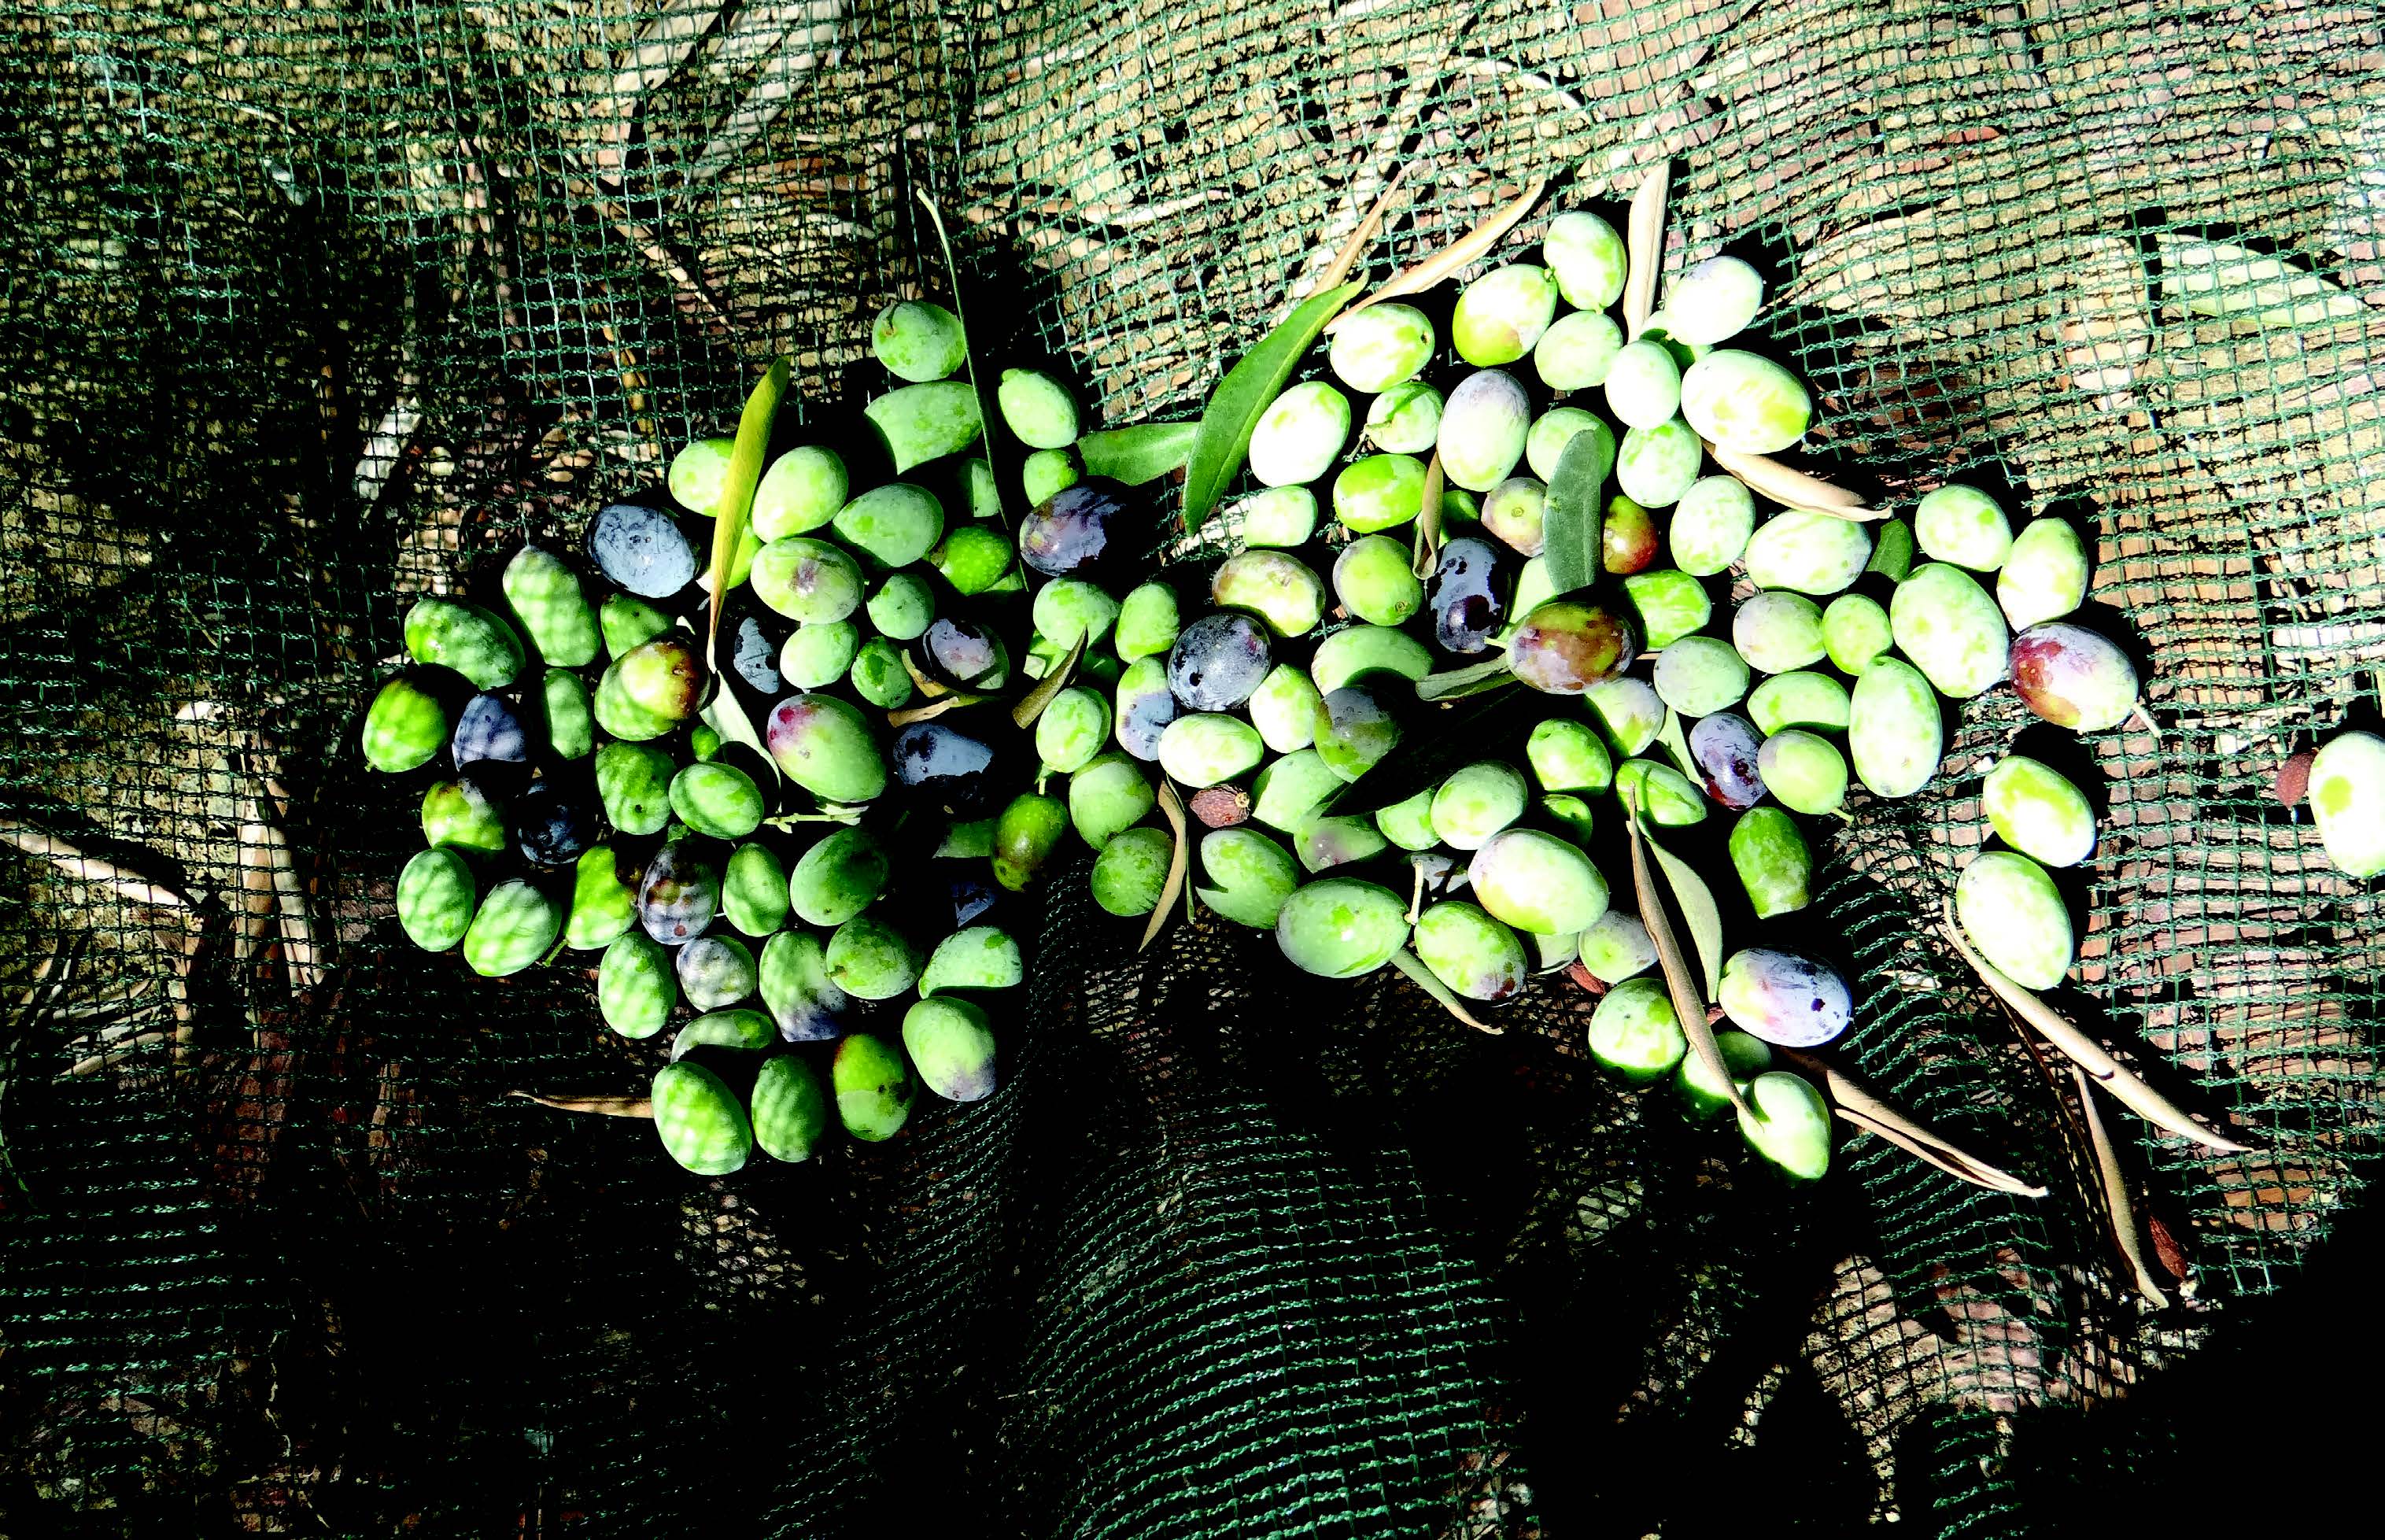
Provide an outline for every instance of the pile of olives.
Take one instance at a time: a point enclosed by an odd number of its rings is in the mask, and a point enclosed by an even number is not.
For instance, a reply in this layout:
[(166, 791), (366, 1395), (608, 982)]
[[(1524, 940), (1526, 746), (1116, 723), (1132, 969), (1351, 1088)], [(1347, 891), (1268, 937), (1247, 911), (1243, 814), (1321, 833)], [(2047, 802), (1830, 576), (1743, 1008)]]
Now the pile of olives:
[[(408, 937), (431, 952), (456, 948), (478, 973), (507, 976), (568, 950), (596, 954), (596, 1008), (613, 1033), (643, 1040), (679, 1021), (651, 1091), (656, 1125), (669, 1154), (695, 1172), (739, 1170), (755, 1145), (779, 1160), (806, 1159), (837, 1125), (865, 1142), (891, 1138), (908, 1120), (919, 1087), (964, 1103), (995, 1089), (997, 1054), (986, 998), (1022, 981), (1025, 960), (999, 911), (1032, 872), (1002, 856), (998, 816), (1035, 763), (1009, 714), (1013, 643), (1024, 632), (1024, 585), (980, 444), (980, 419), (958, 321), (941, 307), (903, 301), (878, 319), (877, 355), (904, 383), (868, 405), (875, 444), (799, 444), (771, 460), (753, 494), (749, 533), (730, 565), (715, 676), (706, 667), (706, 551), (734, 443), (706, 438), (673, 457), (665, 490), (603, 507), (585, 532), (585, 565), (535, 544), (514, 552), (481, 604), (435, 595), (416, 602), (404, 625), (412, 667), (382, 686), (362, 727), (363, 755), (376, 770), (424, 777), (421, 850), (398, 877), (396, 912)], [(1054, 381), (1013, 369), (1000, 394), (1014, 432), (1074, 440), (1074, 405)], [(848, 462), (891, 464), (893, 479), (857, 488)], [(718, 731), (723, 700), (759, 745)]]
[[(1204, 832), (1191, 861), (1197, 900), (1228, 920), (1268, 930), (1296, 967), (1338, 979), (1414, 962), (1469, 1003), (1513, 998), (1531, 973), (1575, 964), (1606, 987), (1588, 1032), (1592, 1054), (1629, 1078), (1672, 1078), (1695, 1109), (1729, 1104), (1688, 1045), (1647, 928), (1610, 884), (1626, 805), (1667, 837), (1727, 814), (1727, 858), (1758, 923), (1805, 908), (1813, 857), (1799, 819), (1841, 816), (1854, 783), (1884, 798), (1917, 794), (1937, 774), (1948, 707), (2008, 681), (2039, 717), (2087, 732), (2115, 726), (2136, 709), (2138, 676), (2124, 651), (2068, 619), (2085, 598), (2089, 554), (2068, 524), (2042, 518), (2015, 534), (1996, 500), (1975, 486), (1945, 485), (1886, 523), (1792, 506), (1763, 512), (1747, 481), (1711, 465), (1707, 450), (1768, 457), (1803, 440), (1814, 408), (1805, 385), (1775, 361), (1730, 344), (1761, 309), (1763, 281), (1738, 257), (1717, 257), (1683, 275), (1635, 340), (1606, 311), (1621, 297), (1629, 257), (1617, 230), (1593, 213), (1555, 219), (1536, 263), (1509, 263), (1466, 286), (1442, 331), (1417, 304), (1373, 303), (1341, 318), (1323, 350), (1325, 371), (1286, 388), (1256, 420), (1247, 457), (1257, 489), (1226, 511), (1234, 554), (1120, 589), (1101, 579), (1128, 496), (1055, 449), (1033, 463), (1039, 504), (1020, 536), (1038, 590), (1039, 657), (1091, 636), (1079, 677), (1047, 712), (1036, 745), (1094, 860), (1092, 895), (1119, 916), (1145, 914), (1159, 900), (1172, 842), (1153, 821), (1155, 771), (1184, 788)], [(2095, 843), (2087, 798), (2051, 766), (2009, 755), (1987, 777), (1986, 812), (2005, 846), (1976, 858), (1955, 891), (1961, 920), (1990, 959), (2032, 988), (2056, 983), (2072, 960), (2068, 915), (2046, 870), (2084, 860)], [(1756, 1115), (1739, 1119), (1750, 1144), (1797, 1178), (1820, 1176), (1829, 1158), (1829, 1109), (1804, 1077), (1771, 1068), (1771, 1046), (1814, 1047), (1852, 1020), (1847, 983), (1823, 961), (1775, 945), (1737, 949), (1721, 968), (1722, 1055)], [(1448, 732), (1433, 684), (1502, 656), (1510, 683), (1561, 698), (1475, 745), (1437, 783), (1385, 807), (1369, 786)], [(1600, 485), (1599, 581), (1555, 594), (1543, 554), (1549, 483), (1568, 446), (1586, 435)], [(1408, 539), (1432, 480), (1427, 457), (1439, 458), (1441, 545)]]

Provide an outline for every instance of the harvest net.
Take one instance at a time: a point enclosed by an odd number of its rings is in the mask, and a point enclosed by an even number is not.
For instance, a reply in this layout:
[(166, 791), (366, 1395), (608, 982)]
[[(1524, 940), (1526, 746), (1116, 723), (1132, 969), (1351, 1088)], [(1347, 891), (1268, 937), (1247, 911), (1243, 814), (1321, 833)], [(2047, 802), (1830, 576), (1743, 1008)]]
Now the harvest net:
[[(2298, 1299), (2314, 1246), (2356, 1210), (2379, 1146), (2379, 893), (2335, 875), (2268, 783), (2291, 750), (2354, 716), (2384, 650), (2385, 31), (2372, 6), (1856, 0), (1533, 4), (706, 0), (250, 6), (40, 0), (0, 22), (0, 810), (14, 848), (0, 851), (0, 1126), (16, 1175), (0, 1224), (0, 1514), (18, 1533), (681, 1533), (719, 1521), (790, 1535), (929, 1532), (1108, 1535), (1688, 1534), (1754, 1521), (1830, 1534), (1889, 1517), (1950, 1534), (2042, 1534), (2177, 1478), (2194, 1376)], [(1059, 878), (1003, 1095), (874, 1148), (702, 1182), (671, 1168), (644, 1125), (551, 1112), (506, 1093), (633, 1090), (656, 1054), (597, 1028), (581, 970), (480, 983), (406, 945), (390, 905), (414, 809), (360, 768), (353, 728), (413, 595), (453, 589), (529, 532), (571, 538), (604, 497), (651, 483), (672, 445), (728, 427), (756, 369), (791, 355), (802, 414), (831, 419), (873, 388), (867, 324), (889, 296), (941, 291), (913, 192), (946, 208), (1001, 357), (1048, 356), (1110, 424), (1187, 416), (1401, 171), (1374, 270), (1452, 238), (1536, 173), (1557, 179), (1516, 244), (1566, 207), (1610, 207), (1663, 159), (1676, 166), (1670, 268), (1729, 248), (1774, 278), (1764, 328), (1822, 397), (1823, 453), (1898, 487), (1958, 471), (2094, 532), (2103, 618), (2139, 652), (2156, 719), (2088, 741), (2104, 824), (2070, 1004), (2195, 1107), (2244, 1115), (2262, 1149), (2229, 1157), (2116, 1121), (2133, 1178), (2191, 1265), (2193, 1298), (2148, 1314), (2125, 1292), (2036, 1067), (1931, 929), (1938, 895), (1979, 833), (1979, 774), (2026, 719), (1986, 696), (1923, 797), (1863, 805), (1832, 848), (1814, 939), (1860, 979), (1849, 1062), (1899, 1103), (2055, 1188), (2039, 1202), (1976, 1191), (1860, 1137), (1825, 1185), (1794, 1193), (1582, 1057), (1586, 996), (1545, 979), (1495, 1039), (1457, 1029), (1403, 981), (1293, 979), (1263, 938), (1178, 925), (1147, 955)]]

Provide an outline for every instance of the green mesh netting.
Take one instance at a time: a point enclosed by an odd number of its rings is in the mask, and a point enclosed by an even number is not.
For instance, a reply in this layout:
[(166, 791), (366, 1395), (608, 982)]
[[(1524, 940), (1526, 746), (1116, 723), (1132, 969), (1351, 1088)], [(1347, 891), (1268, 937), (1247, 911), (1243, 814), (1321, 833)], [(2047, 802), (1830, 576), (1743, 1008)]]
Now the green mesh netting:
[[(2051, 1534), (2213, 1498), (2292, 1450), (2240, 1430), (2316, 1341), (2291, 1324), (2358, 1293), (2317, 1242), (2358, 1223), (2379, 1133), (2379, 895), (2339, 878), (2266, 788), (2279, 758), (2346, 717), (2384, 651), (2385, 27), (2366, 6), (1866, 0), (1434, 5), (1417, 0), (1100, 0), (856, 6), (843, 0), (225, 5), (40, 0), (0, 24), (0, 819), (193, 895), (187, 913), (43, 857), (0, 850), (0, 1125), (22, 1183), (0, 1222), (0, 1526), (14, 1534), (629, 1534), (1508, 1536), (1913, 1526), (1959, 1535)], [(594, 1028), (585, 977), (556, 969), (489, 984), (410, 952), (389, 909), (413, 814), (356, 763), (352, 725), (405, 607), (535, 531), (569, 538), (604, 495), (650, 482), (670, 445), (725, 427), (760, 364), (791, 354), (805, 412), (834, 413), (868, 390), (867, 320), (890, 294), (940, 291), (912, 193), (941, 201), (1010, 353), (1048, 353), (1114, 423), (1187, 415), (1405, 166), (1375, 269), (1442, 242), (1542, 170), (1555, 208), (1611, 204), (1662, 157), (1677, 167), (1671, 265), (1734, 248), (1776, 278), (1765, 325), (1823, 396), (1827, 449), (1895, 486), (1958, 470), (2097, 532), (2104, 617), (2140, 651), (2161, 733), (2124, 728), (2086, 745), (2107, 807), (2073, 1004), (2188, 1100), (2265, 1130), (2263, 1153), (2221, 1158), (2114, 1115), (2133, 1173), (2197, 1266), (2195, 1300), (2154, 1317), (2123, 1296), (2034, 1066), (1929, 929), (1938, 894), (1979, 833), (1978, 774), (2024, 719), (1992, 698), (1967, 711), (1939, 786), (1910, 804), (1867, 804), (1835, 846), (1817, 939), (1859, 970), (1865, 1005), (1848, 1060), (1886, 1094), (2055, 1186), (2042, 1203), (1982, 1194), (1860, 1140), (1827, 1185), (1793, 1194), (1582, 1058), (1583, 997), (1559, 980), (1491, 1039), (1456, 1029), (1402, 983), (1294, 980), (1263, 940), (1179, 927), (1145, 957), (1058, 881), (1005, 1094), (881, 1148), (700, 1183), (668, 1166), (645, 1126), (549, 1112), (505, 1094), (634, 1087), (654, 1056)], [(2318, 275), (2316, 313), (2191, 305), (2194, 244), (2220, 241)]]

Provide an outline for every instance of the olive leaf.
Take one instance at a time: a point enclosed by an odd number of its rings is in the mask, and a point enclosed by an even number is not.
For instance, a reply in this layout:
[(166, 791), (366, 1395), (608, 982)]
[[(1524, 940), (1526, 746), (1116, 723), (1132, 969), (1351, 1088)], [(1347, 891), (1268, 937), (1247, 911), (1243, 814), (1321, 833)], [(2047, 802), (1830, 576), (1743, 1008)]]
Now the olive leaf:
[[(1741, 1092), (1716, 1042), (1706, 1010), (1713, 985), (1703, 997), (1697, 990), (1650, 864), (1648, 851), (1655, 847), (1666, 861), (1668, 877), (1678, 865), (1642, 832), (1637, 799), (1626, 795), (1625, 821), (1629, 835), (1635, 891), (1642, 922), (1655, 948), (1669, 997), (1679, 1024), (1703, 1066), (1726, 1091), (1733, 1107), (1747, 1117), (1755, 1115)], [(1714, 901), (1700, 882), (1695, 886), (1710, 912)], [(1713, 921), (1713, 945), (1718, 951), (1720, 937), (1718, 917)], [(1684, 918), (1697, 924), (1685, 898)], [(1702, 955), (1707, 944), (1701, 938)]]
[(1780, 1053), (1818, 1083), (1838, 1115), (1853, 1125), (1892, 1143), (1953, 1176), (1982, 1187), (2023, 1196), (2046, 1196), (2048, 1188), (2025, 1183), (1981, 1159), (1878, 1097), (1871, 1090), (1817, 1054), (1781, 1046)]
[(651, 1098), (643, 1096), (553, 1096), (515, 1089), (506, 1094), (508, 1097), (527, 1100), (553, 1109), (640, 1119), (652, 1119), (654, 1115)]
[(1087, 474), (1114, 480), (1128, 485), (1141, 485), (1169, 474), (1184, 467), (1199, 426), (1194, 421), (1135, 425), (1091, 432), (1082, 436), (1076, 445)]
[(2215, 319), (2244, 315), (2266, 325), (2302, 327), (2362, 316), (2366, 310), (2361, 300), (2326, 278), (2269, 255), (2235, 244), (2158, 232), (2154, 237), (2161, 263), (2159, 287), (2163, 298), (2182, 304), (2192, 314)]
[(2146, 1263), (2133, 1204), (2116, 1147), (2096, 1109), (2087, 1071), (2074, 1064), (2071, 1072), (2094, 1159), (2109, 1230), (2120, 1254), (2134, 1273), (2133, 1283), (2154, 1308), (2166, 1308), (2171, 1302)]
[(1422, 581), (1429, 581), (1437, 573), (1441, 552), (1444, 544), (1442, 507), (1445, 475), (1437, 447), (1428, 463), (1422, 489), (1412, 565), (1413, 574)]
[(1949, 900), (1943, 905), (1943, 933), (1992, 994), (2117, 1098), (2155, 1125), (2226, 1153), (2245, 1153), (2252, 1147), (2208, 1130), (2110, 1056), (2102, 1045), (2020, 984), (1999, 970), (1967, 943)]
[(934, 230), (943, 257), (953, 298), (953, 309), (963, 334), (966, 369), (975, 395), (997, 506), (1006, 530), (1010, 523), (1010, 499), (1005, 495), (1002, 476), (1004, 457), (996, 454), (995, 424), (1004, 421), (994, 393), (997, 381), (979, 367), (978, 342), (968, 317), (960, 272), (940, 208), (922, 188), (914, 194)]
[(775, 785), (779, 778), (778, 766), (717, 665), (717, 638), (737, 555), (748, 533), (752, 503), (761, 475), (768, 441), (791, 376), (789, 361), (781, 356), (755, 386), (745, 403), (718, 503), (707, 578), (710, 593), (706, 622), (705, 659), (714, 683), (700, 716), (723, 740), (750, 747), (766, 767)]
[(1663, 159), (1651, 169), (1630, 199), (1627, 233), (1627, 279), (1620, 301), (1627, 340), (1638, 341), (1654, 311), (1657, 276), (1662, 261), (1670, 172), (1670, 159)]
[(1461, 999), (1408, 948), (1403, 947), (1394, 952), (1391, 960), (1395, 968), (1421, 988), (1456, 1020), (1476, 1030), (1492, 1034), (1503, 1034), (1504, 1028), (1485, 1023), (1468, 1011)]
[(1517, 682), (1506, 656), (1503, 653), (1485, 662), (1431, 674), (1417, 682), (1416, 692), (1419, 701), (1431, 702), (1460, 698), (1499, 689)]
[(1703, 783), (1704, 779), (1688, 747), (1679, 714), (1668, 707), (1655, 741), (1664, 747), (1682, 774), (1695, 783)]
[(1157, 801), (1173, 832), (1173, 846), (1168, 872), (1158, 899), (1153, 909), (1138, 950), (1146, 949), (1161, 932), (1180, 890), (1184, 887), (1188, 865), (1188, 828), (1184, 806), (1171, 781), (1162, 776), (1159, 783)]
[[(1473, 263), (1490, 250), (1530, 210), (1546, 188), (1547, 178), (1537, 178), (1516, 198), (1453, 243), (1399, 272), (1352, 308), (1351, 314), (1391, 298), (1424, 292)], [(1324, 328), (1330, 333), (1347, 321), (1345, 317)]]
[(1858, 521), (1869, 521), (1886, 517), (1885, 511), (1867, 507), (1860, 495), (1766, 456), (1747, 453), (1707, 442), (1706, 454), (1754, 493), (1788, 507)]
[(1562, 594), (1591, 587), (1602, 570), (1603, 518), (1600, 498), (1605, 467), (1605, 446), (1593, 433), (1577, 433), (1566, 444), (1548, 484), (1545, 500), (1543, 557), (1553, 592)]
[(1181, 524), (1187, 533), (1198, 528), (1243, 464), (1254, 431), (1261, 415), (1271, 406), (1321, 330), (1358, 289), (1357, 282), (1346, 282), (1308, 298), (1230, 369), (1212, 394), (1201, 419), (1188, 455)]
[(1394, 194), (1410, 162), (1403, 159), (1394, 168), (1376, 201), (1342, 244), (1317, 281), (1319, 289), (1331, 288), (1342, 282), (1354, 269), (1360, 253), (1380, 229)]
[(1403, 737), (1399, 752), (1386, 757), (1355, 781), (1340, 788), (1319, 811), (1341, 814), (1365, 813), (1393, 806), (1438, 784), (1458, 767), (1501, 751), (1501, 746), (1537, 721), (1547, 706), (1538, 691), (1500, 691), (1474, 696), (1461, 704), (1441, 706), (1424, 717), (1420, 731)]
[(1709, 887), (1692, 867), (1652, 838), (1646, 841), (1666, 878), (1675, 902), (1690, 930), (1703, 976), (1705, 1001), (1711, 1002), (1717, 995), (1723, 955), (1723, 933), (1719, 910)]
[(1068, 685), (1084, 654), (1091, 633), (1089, 629), (1083, 632), (1067, 654), (1014, 706), (1012, 713), (1015, 725), (1023, 730), (1032, 727), (1051, 701)]
[(775, 361), (747, 396), (718, 498), (707, 580), (710, 592), (705, 653), (707, 670), (716, 669), (717, 637), (736, 555), (749, 529), (751, 505), (763, 470), (769, 437), (790, 379), (790, 362), (783, 357)]

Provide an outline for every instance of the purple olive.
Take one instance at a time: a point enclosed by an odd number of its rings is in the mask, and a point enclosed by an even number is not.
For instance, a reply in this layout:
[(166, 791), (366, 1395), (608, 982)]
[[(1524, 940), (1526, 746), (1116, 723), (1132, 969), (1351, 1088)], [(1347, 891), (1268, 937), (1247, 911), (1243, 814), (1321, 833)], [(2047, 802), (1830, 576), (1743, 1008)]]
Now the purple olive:
[(1763, 738), (1746, 719), (1726, 710), (1701, 718), (1689, 734), (1689, 747), (1710, 795), (1726, 807), (1739, 811), (1753, 808), (1766, 794), (1758, 765)]

